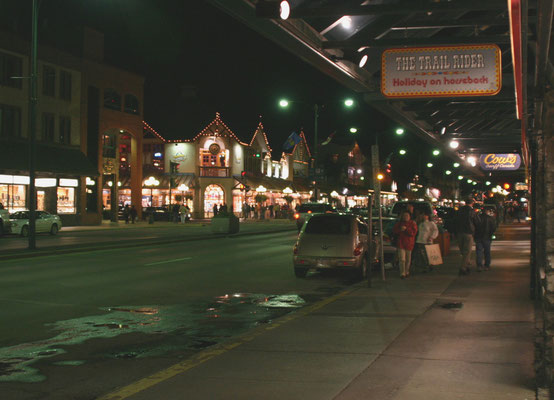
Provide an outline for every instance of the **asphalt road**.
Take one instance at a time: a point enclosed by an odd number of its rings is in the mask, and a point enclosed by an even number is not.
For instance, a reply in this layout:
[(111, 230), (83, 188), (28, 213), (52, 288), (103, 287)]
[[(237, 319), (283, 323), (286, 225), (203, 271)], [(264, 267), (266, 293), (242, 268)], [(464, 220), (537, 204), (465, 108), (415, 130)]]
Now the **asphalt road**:
[(350, 276), (333, 273), (309, 275), (307, 279), (294, 278), (291, 262), (291, 252), (296, 236), (295, 231), (255, 236), (233, 237), (135, 248), (104, 250), (18, 260), (0, 261), (0, 321), (0, 391), (2, 399), (93, 399), (115, 388), (164, 368), (208, 346), (230, 338), (296, 309), (336, 293), (352, 283)]

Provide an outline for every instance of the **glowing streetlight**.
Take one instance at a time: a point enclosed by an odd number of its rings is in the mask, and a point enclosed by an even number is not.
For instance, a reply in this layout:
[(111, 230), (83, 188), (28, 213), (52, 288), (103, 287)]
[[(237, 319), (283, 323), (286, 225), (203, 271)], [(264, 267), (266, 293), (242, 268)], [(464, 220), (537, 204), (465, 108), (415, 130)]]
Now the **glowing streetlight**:
[(358, 129), (357, 131), (357, 128), (353, 127), (351, 127), (349, 131), (351, 132), (349, 133), (357, 133)]
[(280, 4), (279, 14), (281, 19), (284, 20), (288, 19), (290, 15), (290, 5), (288, 1), (283, 0)]
[(458, 178), (458, 180), (463, 180), (464, 177), (461, 175), (459, 175)]
[(398, 134), (399, 136), (404, 134), (404, 129), (402, 128), (398, 128), (398, 130), (397, 128), (395, 132), (397, 136)]
[(344, 101), (344, 105), (347, 107), (352, 107), (354, 104), (354, 100), (349, 98)]
[(473, 182), (472, 179), (467, 179), (467, 183), (472, 183)]
[(281, 99), (279, 102), (279, 106), (283, 108), (285, 108), (289, 106), (289, 101), (285, 99)]
[(429, 168), (433, 167), (433, 163), (427, 163), (427, 167)]
[(434, 155), (432, 156), (436, 156), (440, 155), (440, 150), (436, 149), (434, 150), (433, 150), (432, 154)]
[(447, 175), (451, 175), (452, 173), (452, 171), (448, 170), (446, 170), (445, 173)]
[(449, 147), (453, 149), (457, 149), (459, 146), (459, 142), (455, 140), (452, 140), (451, 142), (450, 140)]
[(405, 155), (406, 154), (406, 150), (404, 149), (400, 149), (399, 152), (400, 155)]
[(453, 165), (454, 168), (459, 168), (460, 166), (461, 165), (457, 162), (453, 163)]
[(489, 185), (490, 187), (491, 183), (490, 181), (486, 181), (485, 183), (488, 187)]

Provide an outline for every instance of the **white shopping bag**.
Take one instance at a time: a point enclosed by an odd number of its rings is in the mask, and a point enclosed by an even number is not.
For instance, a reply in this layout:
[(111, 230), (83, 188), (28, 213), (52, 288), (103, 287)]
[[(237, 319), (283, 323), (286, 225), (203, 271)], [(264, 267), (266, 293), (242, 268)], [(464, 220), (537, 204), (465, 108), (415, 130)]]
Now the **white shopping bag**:
[(439, 244), (431, 244), (429, 245), (425, 245), (425, 248), (429, 264), (430, 265), (439, 265), (443, 263), (441, 252)]

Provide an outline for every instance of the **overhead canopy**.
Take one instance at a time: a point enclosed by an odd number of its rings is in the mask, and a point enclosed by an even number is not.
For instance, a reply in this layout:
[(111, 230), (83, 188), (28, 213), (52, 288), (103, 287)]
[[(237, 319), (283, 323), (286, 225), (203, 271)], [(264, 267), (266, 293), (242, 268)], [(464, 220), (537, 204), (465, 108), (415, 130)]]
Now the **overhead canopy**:
[[(552, 1), (485, 0), (383, 0), (375, 4), (367, 1), (321, 0), (301, 0), (289, 1), (292, 8), (289, 19), (279, 19), (279, 1), (227, 0), (208, 0), (213, 4), (351, 89), (364, 94), (366, 102), (419, 135), (424, 140), (458, 161), (463, 159), (465, 154), (521, 152), (526, 130), (539, 125), (536, 121), (541, 119), (544, 88), (547, 83), (553, 84), (554, 75), (549, 51), (552, 23)], [(381, 79), (383, 75), (382, 54), (386, 49), (429, 46), (455, 46), (468, 44), (494, 44), (500, 48), (500, 71), (501, 87), (498, 93), (487, 95), (397, 98), (386, 97), (382, 94)], [(512, 57), (509, 8), (520, 8), (516, 41), (520, 43), (522, 57)], [(520, 74), (523, 85), (518, 91), (517, 103), (521, 104), (523, 117), (520, 121), (516, 115), (516, 101), (514, 79), (514, 70)], [(459, 148), (454, 150), (447, 145), (453, 138), (460, 142)], [(362, 68), (357, 64), (362, 55), (368, 56), (366, 65)], [(479, 169), (465, 166), (476, 174), (483, 174)], [(528, 68), (527, 59), (533, 60), (536, 67)]]
[[(51, 146), (47, 144), (37, 143), (36, 148), (36, 172), (41, 173), (64, 174), (75, 176), (99, 176), (97, 167), (78, 149)], [(29, 171), (29, 142), (3, 141), (0, 144), (0, 170), (11, 171)]]

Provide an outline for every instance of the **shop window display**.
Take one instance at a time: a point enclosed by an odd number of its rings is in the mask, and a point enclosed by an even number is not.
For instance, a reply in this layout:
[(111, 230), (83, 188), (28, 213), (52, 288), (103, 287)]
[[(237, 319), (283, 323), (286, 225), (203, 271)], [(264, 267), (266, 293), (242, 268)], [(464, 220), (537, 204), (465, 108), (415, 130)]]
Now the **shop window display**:
[(57, 214), (76, 214), (75, 199), (75, 188), (71, 187), (57, 187)]
[(205, 189), (204, 200), (204, 211), (206, 216), (210, 216), (213, 215), (213, 210), (215, 203), (219, 206), (225, 203), (225, 198), (224, 191), (221, 186), (217, 185), (210, 185)]
[(10, 213), (18, 211), (22, 211), (26, 210), (26, 185), (18, 185), (0, 184), (0, 200), (6, 209), (8, 209)]

